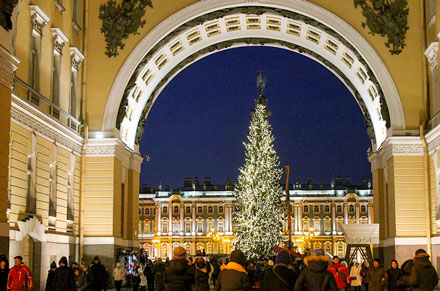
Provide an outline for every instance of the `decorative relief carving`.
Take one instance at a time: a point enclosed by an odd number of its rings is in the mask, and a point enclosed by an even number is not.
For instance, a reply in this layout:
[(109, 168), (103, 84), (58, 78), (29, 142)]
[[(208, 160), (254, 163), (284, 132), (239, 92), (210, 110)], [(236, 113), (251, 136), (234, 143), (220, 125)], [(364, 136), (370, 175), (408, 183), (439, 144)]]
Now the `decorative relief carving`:
[(84, 55), (75, 47), (70, 47), (71, 63), (72, 68), (78, 71), (79, 67), (84, 59), (85, 59)]
[(432, 42), (426, 50), (425, 53), (426, 58), (427, 56), (428, 63), (429, 61), (431, 71), (432, 71), (437, 67), (438, 61), (438, 42)]
[(57, 53), (61, 55), (62, 54), (62, 50), (64, 46), (69, 40), (67, 37), (59, 28), (53, 27), (52, 30), (53, 41), (54, 49)]
[(30, 9), (32, 22), (32, 26), (33, 30), (39, 34), (41, 37), (43, 28), (50, 20), (50, 18), (36, 5), (30, 5)]
[(33, 131), (48, 139), (52, 140), (61, 145), (75, 152), (79, 155), (82, 153), (82, 147), (83, 139), (81, 137), (62, 125), (59, 124), (35, 109), (31, 108), (31, 106), (13, 95), (11, 105), (11, 117), (12, 121)]
[(104, 138), (100, 139), (89, 139), (86, 150), (86, 156), (91, 157), (115, 157), (119, 159), (122, 163), (124, 167), (129, 168), (130, 164), (130, 158), (133, 154), (125, 145), (120, 139), (116, 138)]

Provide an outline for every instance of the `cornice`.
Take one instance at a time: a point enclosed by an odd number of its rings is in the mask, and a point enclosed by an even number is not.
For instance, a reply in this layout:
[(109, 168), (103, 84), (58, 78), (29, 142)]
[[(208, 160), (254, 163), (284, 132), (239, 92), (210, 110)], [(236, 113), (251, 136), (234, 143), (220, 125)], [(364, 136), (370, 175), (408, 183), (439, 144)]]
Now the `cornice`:
[(433, 70), (434, 70), (437, 65), (438, 61), (437, 59), (438, 53), (438, 42), (432, 42), (429, 46), (425, 51), (425, 53), (424, 53), (430, 65), (430, 69)]
[(431, 130), (425, 135), (428, 147), (428, 151), (430, 155), (440, 147), (440, 125), (437, 125), (436, 127)]
[(30, 11), (32, 19), (32, 26), (33, 30), (39, 34), (41, 37), (43, 28), (50, 20), (50, 19), (47, 15), (39, 6), (35, 5), (30, 5)]
[(82, 152), (83, 139), (82, 137), (45, 114), (25, 101), (13, 94), (11, 100), (11, 121), (28, 129), (43, 137), (53, 141), (80, 156)]
[(0, 46), (0, 84), (2, 84), (8, 88), (12, 89), (13, 85), (13, 79), (15, 70), (16, 70), (19, 63), (19, 60), (9, 52), (6, 48), (1, 45)]
[(75, 47), (70, 47), (71, 64), (72, 68), (78, 71), (79, 67), (84, 59), (85, 59), (85, 56), (81, 53), (79, 49)]
[(130, 164), (130, 159), (132, 152), (124, 145), (120, 139), (116, 138), (94, 138), (88, 140), (86, 151), (86, 157), (115, 157), (119, 159), (122, 163), (124, 167), (129, 168)]
[(139, 173), (141, 172), (141, 165), (143, 161), (144, 158), (138, 153), (134, 152), (136, 153), (132, 153), (130, 157), (129, 168)]
[(51, 29), (52, 31), (53, 43), (53, 47), (56, 52), (61, 55), (62, 54), (62, 50), (64, 46), (69, 40), (67, 36), (62, 32), (62, 30), (56, 27), (52, 27)]

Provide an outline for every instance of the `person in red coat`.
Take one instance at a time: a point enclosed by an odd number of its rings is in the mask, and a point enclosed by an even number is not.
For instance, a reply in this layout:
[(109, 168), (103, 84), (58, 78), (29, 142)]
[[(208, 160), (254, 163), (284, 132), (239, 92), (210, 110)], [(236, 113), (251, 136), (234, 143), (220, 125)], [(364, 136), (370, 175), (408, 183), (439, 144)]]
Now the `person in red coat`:
[(22, 257), (20, 256), (14, 257), (15, 265), (10, 270), (8, 277), (7, 285), (7, 289), (13, 291), (33, 291), (34, 287), (30, 270), (22, 261)]
[(351, 283), (348, 268), (341, 264), (338, 256), (334, 256), (333, 259), (333, 263), (328, 269), (333, 275), (336, 281), (339, 290), (345, 290), (346, 286)]

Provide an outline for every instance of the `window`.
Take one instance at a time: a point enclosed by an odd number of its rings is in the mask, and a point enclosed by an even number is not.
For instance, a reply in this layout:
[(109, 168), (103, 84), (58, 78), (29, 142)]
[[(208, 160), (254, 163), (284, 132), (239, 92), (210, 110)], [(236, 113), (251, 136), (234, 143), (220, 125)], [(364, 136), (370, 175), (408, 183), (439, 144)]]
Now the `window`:
[(197, 233), (202, 233), (203, 231), (203, 221), (198, 221), (197, 224)]
[(320, 209), (319, 205), (314, 205), (314, 213), (319, 213)]
[(73, 221), (74, 219), (74, 179), (75, 161), (75, 157), (72, 152), (71, 155), (71, 171), (68, 172), (67, 179), (67, 220)]
[(324, 222), (324, 232), (327, 233), (331, 233), (331, 220), (329, 219), (325, 219)]
[(325, 213), (330, 213), (330, 205), (325, 205), (324, 210)]
[(215, 231), (214, 226), (214, 221), (212, 220), (208, 220), (207, 225), (207, 229), (209, 232), (213, 232)]
[(366, 205), (361, 205), (361, 212), (366, 213), (364, 212), (368, 212), (367, 211)]
[(163, 222), (162, 220), (162, 232), (163, 234), (167, 234), (168, 232), (168, 221), (164, 220)]
[(79, 5), (78, 0), (73, 0), (72, 11), (72, 21), (76, 23), (78, 26), (78, 9), (79, 11), (78, 3)]
[(303, 207), (303, 211), (304, 213), (308, 213), (309, 211), (309, 206), (308, 205), (304, 205)]
[(191, 207), (190, 206), (186, 206), (185, 208), (185, 212), (188, 214), (191, 213)]
[(27, 193), (26, 210), (28, 214), (36, 214), (36, 189), (35, 185), (36, 177), (36, 156), (37, 138), (34, 132), (32, 135), (32, 154), (28, 154), (27, 175)]
[(320, 220), (321, 222), (320, 218), (314, 218), (313, 223), (313, 230), (315, 234), (319, 234), (320, 232)]
[(178, 206), (174, 206), (174, 210), (172, 211), (176, 214), (179, 213), (179, 207)]
[(144, 234), (150, 234), (150, 220), (149, 222), (148, 220), (144, 222)]
[(321, 242), (314, 242), (313, 245), (313, 249), (321, 249), (322, 247), (322, 246)]
[(355, 208), (353, 204), (350, 204), (349, 207), (349, 212), (353, 213), (355, 210)]
[(197, 208), (197, 212), (198, 214), (202, 214), (203, 212), (203, 207), (202, 206), (198, 206)]
[(69, 113), (75, 118), (77, 118), (77, 88), (77, 71), (72, 67), (71, 73), (70, 88), (70, 96)]
[(219, 213), (223, 213), (224, 211), (224, 207), (223, 206), (219, 206), (218, 211)]
[(208, 213), (211, 214), (213, 213), (213, 206), (208, 206)]
[(342, 213), (342, 205), (337, 205), (337, 211), (338, 213)]
[(218, 254), (224, 254), (224, 248), (223, 243), (219, 243), (218, 248)]
[(208, 242), (210, 243), (207, 243), (207, 254), (213, 254), (213, 246), (212, 242)]
[(150, 214), (150, 208), (145, 208), (144, 210), (145, 216), (149, 216)]
[(332, 253), (331, 248), (331, 244), (330, 242), (326, 242), (324, 248), (325, 253), (331, 254)]
[(57, 199), (57, 151), (57, 147), (55, 144), (53, 147), (52, 155), (52, 159), (53, 163), (51, 165), (50, 163), (49, 182), (49, 216), (54, 217), (56, 217)]
[(303, 230), (304, 232), (308, 232), (310, 228), (310, 223), (309, 219), (303, 219)]
[(224, 232), (224, 223), (223, 221), (219, 221), (217, 225), (218, 232)]
[(139, 208), (139, 214), (141, 217), (142, 213), (142, 208)]
[(191, 255), (191, 244), (192, 243), (188, 242), (186, 243), (185, 244), (185, 249), (188, 256)]
[(185, 233), (191, 233), (191, 221), (187, 220), (186, 222), (185, 220)]
[(52, 101), (55, 105), (59, 105), (60, 103), (60, 84), (61, 64), (61, 55), (55, 48), (53, 52), (52, 65)]
[(156, 215), (156, 208), (153, 208), (153, 215)]
[(138, 225), (138, 235), (141, 235), (142, 233), (143, 228), (142, 227), (142, 222), (139, 222)]
[(337, 255), (340, 257), (344, 257), (344, 246), (341, 242), (339, 245), (338, 243), (337, 250)]
[(337, 222), (337, 231), (339, 232), (343, 232), (342, 227), (343, 222), (343, 218), (339, 217), (341, 218), (337, 218), (336, 224)]
[(168, 210), (168, 209), (165, 205), (162, 210), (163, 215), (164, 214), (167, 214)]
[(179, 232), (179, 224), (181, 224), (177, 221), (173, 221), (173, 234), (178, 234)]

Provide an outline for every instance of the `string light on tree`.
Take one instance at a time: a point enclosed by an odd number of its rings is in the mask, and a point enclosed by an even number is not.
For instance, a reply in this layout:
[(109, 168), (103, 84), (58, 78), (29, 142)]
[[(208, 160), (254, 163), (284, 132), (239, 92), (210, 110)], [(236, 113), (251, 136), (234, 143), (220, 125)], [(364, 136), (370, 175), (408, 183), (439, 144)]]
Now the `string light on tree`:
[(237, 201), (235, 208), (234, 215), (238, 248), (250, 259), (257, 258), (262, 255), (273, 253), (273, 247), (279, 244), (282, 238), (281, 228), (282, 224), (281, 218), (282, 210), (279, 209), (282, 192), (280, 181), (282, 174), (282, 170), (278, 168), (279, 164), (279, 159), (273, 145), (274, 139), (268, 117), (271, 113), (266, 106), (267, 102), (264, 93), (266, 78), (260, 74), (257, 80), (258, 96), (255, 108), (252, 112), (252, 118), (247, 139), (244, 143), (245, 151), (245, 164), (239, 170), (240, 174), (238, 178), (235, 194)]

